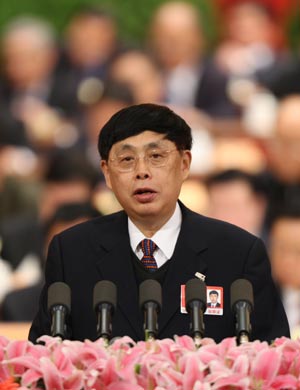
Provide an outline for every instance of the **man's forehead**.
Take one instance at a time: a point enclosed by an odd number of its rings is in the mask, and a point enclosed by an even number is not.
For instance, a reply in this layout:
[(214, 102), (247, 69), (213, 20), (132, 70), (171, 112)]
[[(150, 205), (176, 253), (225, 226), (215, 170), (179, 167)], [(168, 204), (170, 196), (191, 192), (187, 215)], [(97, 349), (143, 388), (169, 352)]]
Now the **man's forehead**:
[(112, 147), (112, 149), (117, 150), (122, 150), (133, 149), (131, 150), (140, 149), (157, 148), (171, 145), (172, 141), (167, 140), (165, 134), (156, 133), (151, 131), (146, 131), (135, 136), (132, 136), (120, 141), (116, 142)]

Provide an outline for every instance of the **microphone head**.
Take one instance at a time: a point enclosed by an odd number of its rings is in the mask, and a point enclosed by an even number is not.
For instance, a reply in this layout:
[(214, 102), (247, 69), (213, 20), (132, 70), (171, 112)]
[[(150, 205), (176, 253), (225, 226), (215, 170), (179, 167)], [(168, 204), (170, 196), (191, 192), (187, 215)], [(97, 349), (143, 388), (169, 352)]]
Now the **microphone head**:
[(153, 302), (157, 304), (158, 306), (158, 311), (162, 310), (161, 309), (162, 303), (162, 289), (160, 284), (158, 281), (151, 279), (146, 279), (140, 284), (139, 289), (139, 300), (140, 308), (143, 310), (145, 304), (149, 302)]
[(66, 284), (62, 282), (56, 282), (52, 284), (51, 284), (48, 289), (48, 310), (50, 311), (53, 307), (57, 305), (61, 305), (65, 306), (68, 310), (70, 313), (71, 307), (71, 291), (70, 287)]
[(242, 301), (247, 302), (250, 306), (252, 311), (254, 306), (253, 289), (252, 284), (246, 279), (236, 279), (231, 285), (230, 294), (231, 292), (231, 306), (233, 310), (235, 308), (234, 307), (238, 302)]
[(113, 310), (115, 309), (117, 301), (117, 290), (116, 285), (112, 282), (108, 280), (100, 280), (102, 281), (98, 281), (94, 287), (93, 294), (93, 304), (94, 310), (96, 310), (99, 304), (108, 303), (108, 304), (112, 305)]
[(202, 303), (203, 307), (203, 311), (205, 311), (206, 307), (206, 303), (207, 299), (206, 294), (206, 284), (201, 280), (197, 278), (194, 278), (189, 280), (186, 284), (185, 289), (185, 296), (186, 310), (189, 311), (189, 307), (191, 302), (194, 301), (199, 301)]

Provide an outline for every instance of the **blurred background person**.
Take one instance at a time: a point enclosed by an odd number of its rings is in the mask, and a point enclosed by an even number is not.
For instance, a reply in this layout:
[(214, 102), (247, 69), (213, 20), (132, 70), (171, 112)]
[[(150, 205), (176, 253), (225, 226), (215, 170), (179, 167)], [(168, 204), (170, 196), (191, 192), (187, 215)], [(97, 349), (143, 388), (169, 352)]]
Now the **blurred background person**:
[(214, 117), (224, 117), (236, 114), (236, 110), (225, 94), (226, 77), (222, 71), (210, 61), (207, 51), (205, 34), (203, 29), (201, 12), (199, 8), (190, 3), (182, 1), (168, 1), (161, 4), (153, 14), (150, 23), (148, 35), (148, 44), (152, 54), (160, 66), (162, 71), (165, 87), (165, 99), (166, 103), (185, 108), (197, 108)]
[(160, 68), (152, 56), (145, 51), (135, 49), (131, 49), (117, 56), (110, 66), (109, 74), (112, 79), (124, 84), (131, 89), (134, 99), (135, 104), (151, 102), (154, 103), (159, 103), (165, 100), (165, 90), (163, 78)]
[(177, 1), (169, 1), (161, 4), (154, 13), (151, 20), (149, 30), (149, 46), (152, 52), (163, 72), (166, 88), (166, 101), (175, 104), (187, 106), (192, 106), (194, 103), (195, 93), (200, 75), (199, 66), (202, 60), (204, 40), (202, 28), (200, 21), (200, 11), (190, 3)]
[(267, 234), (265, 224), (267, 205), (267, 191), (266, 184), (262, 176), (249, 173), (244, 171), (232, 169), (218, 172), (207, 177), (205, 181), (208, 194), (208, 205), (206, 213), (208, 216), (228, 222), (238, 226), (263, 239), (267, 243)]
[(280, 210), (278, 209), (276, 215), (274, 215), (271, 223), (270, 236), (270, 243), (269, 248), (273, 277), (280, 289), (283, 303), (288, 319), (291, 332), (291, 337), (295, 339), (300, 336), (300, 243), (299, 239), (300, 235), (300, 198), (294, 199), (283, 204)]
[(103, 84), (107, 77), (110, 64), (113, 59), (122, 49), (123, 44), (120, 41), (117, 21), (112, 12), (95, 5), (83, 5), (75, 8), (64, 27), (62, 45), (62, 53), (60, 61), (60, 66), (65, 76), (64, 85), (70, 92), (70, 100), (74, 105), (73, 110), (79, 110), (76, 115), (80, 118), (80, 104), (85, 104), (96, 95), (100, 96), (103, 91)]
[(276, 213), (276, 209), (281, 207), (281, 204), (285, 204), (288, 199), (300, 197), (300, 134), (299, 130), (300, 126), (300, 95), (290, 95), (279, 101), (275, 116), (273, 132), (270, 136), (263, 141), (266, 152), (268, 164), (267, 168), (269, 175), (270, 196), (269, 209), (270, 218), (272, 218), (272, 214)]

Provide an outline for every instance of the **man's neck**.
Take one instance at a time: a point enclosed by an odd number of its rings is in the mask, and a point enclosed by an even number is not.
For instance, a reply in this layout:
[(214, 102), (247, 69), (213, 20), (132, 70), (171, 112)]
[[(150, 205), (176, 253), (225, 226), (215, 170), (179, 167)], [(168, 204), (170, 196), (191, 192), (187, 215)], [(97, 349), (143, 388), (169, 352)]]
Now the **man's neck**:
[(162, 220), (158, 221), (157, 220), (152, 222), (148, 219), (144, 221), (139, 221), (132, 219), (132, 221), (136, 226), (145, 236), (146, 237), (150, 238), (165, 225), (166, 222), (171, 218), (172, 214), (166, 218)]
[(133, 224), (143, 233), (145, 237), (150, 238), (164, 226), (170, 219), (174, 214), (176, 206), (177, 205), (175, 205), (173, 210), (162, 218), (158, 219), (159, 218), (155, 217), (152, 218), (148, 216), (141, 218), (140, 217), (136, 218), (131, 216), (129, 217)]

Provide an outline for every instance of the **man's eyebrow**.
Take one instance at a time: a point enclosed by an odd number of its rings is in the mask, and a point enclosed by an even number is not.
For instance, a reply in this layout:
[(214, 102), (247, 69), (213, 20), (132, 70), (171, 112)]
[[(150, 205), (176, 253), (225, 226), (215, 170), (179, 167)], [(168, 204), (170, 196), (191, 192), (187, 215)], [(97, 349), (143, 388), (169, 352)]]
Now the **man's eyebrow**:
[(156, 142), (150, 142), (149, 144), (145, 145), (145, 148), (159, 148), (163, 146), (162, 142), (161, 141), (163, 140), (160, 140)]
[[(149, 149), (160, 148), (164, 146), (162, 141), (164, 141), (164, 139), (162, 139), (158, 141), (154, 141), (144, 145), (143, 148), (145, 149)], [(136, 147), (130, 144), (125, 143), (119, 146), (118, 151), (134, 150), (138, 149)]]
[(127, 144), (123, 144), (117, 149), (121, 151), (126, 150), (132, 150), (136, 149), (133, 145)]

